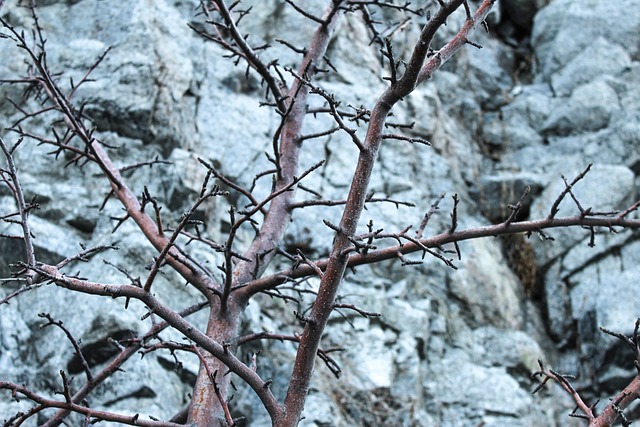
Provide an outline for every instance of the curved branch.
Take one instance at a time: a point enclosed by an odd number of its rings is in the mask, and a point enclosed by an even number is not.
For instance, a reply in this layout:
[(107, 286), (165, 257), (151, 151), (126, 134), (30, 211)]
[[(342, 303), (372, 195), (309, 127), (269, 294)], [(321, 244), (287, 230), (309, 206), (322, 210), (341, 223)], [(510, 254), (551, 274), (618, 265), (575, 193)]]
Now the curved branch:
[[(404, 76), (384, 92), (372, 109), (364, 145), (360, 152), (356, 168), (352, 179), (346, 204), (343, 213), (317, 296), (305, 325), (296, 357), (284, 404), (286, 408), (286, 418), (283, 424), (289, 426), (296, 426), (303, 409), (305, 398), (308, 392), (317, 351), (340, 285), (349, 261), (352, 243), (360, 217), (364, 208), (367, 190), (381, 143), (386, 120), (393, 106), (403, 98), (414, 90), (424, 59), (428, 52), (431, 41), (437, 30), (445, 23), (447, 18), (462, 4), (464, 0), (452, 0), (442, 6), (436, 15), (425, 27), (420, 40), (415, 49)], [(454, 38), (443, 48), (452, 55), (464, 45), (457, 42), (461, 38), (465, 39), (475, 26), (475, 21), (468, 21)], [(495, 0), (484, 0), (474, 19), (483, 20)], [(443, 63), (439, 62), (434, 65), (434, 71)]]
[[(171, 325), (165, 321), (154, 324), (147, 333), (138, 339), (130, 340), (129, 345), (127, 346), (99, 372), (95, 374), (92, 380), (87, 382), (70, 398), (73, 403), (82, 402), (87, 396), (114, 373), (121, 369), (122, 365), (140, 350), (142, 344)], [(67, 409), (61, 409), (45, 423), (41, 427), (58, 427), (68, 415), (70, 411)], [(184, 318), (199, 311), (210, 304), (206, 301), (191, 306), (179, 312), (178, 315)]]

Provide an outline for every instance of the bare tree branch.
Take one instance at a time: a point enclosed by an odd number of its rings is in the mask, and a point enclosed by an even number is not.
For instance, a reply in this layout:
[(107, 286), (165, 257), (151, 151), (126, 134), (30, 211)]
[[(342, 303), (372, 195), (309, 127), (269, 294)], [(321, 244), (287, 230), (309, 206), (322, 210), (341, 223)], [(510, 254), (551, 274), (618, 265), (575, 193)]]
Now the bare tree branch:
[[(28, 220), (29, 212), (31, 208), (26, 202), (20, 181), (18, 177), (17, 170), (13, 158), (13, 152), (17, 148), (21, 141), (20, 140), (12, 150), (9, 149), (2, 138), (0, 138), (0, 146), (7, 162), (8, 170), (0, 169), (0, 176), (4, 182), (8, 185), (16, 201), (17, 206), (20, 218), (20, 224), (22, 228), (22, 238), (25, 246), (26, 256), (26, 263), (29, 268), (35, 267), (36, 261), (34, 247), (32, 241), (32, 234)], [(27, 285), (33, 285), (37, 279), (34, 275), (32, 270), (27, 272)]]

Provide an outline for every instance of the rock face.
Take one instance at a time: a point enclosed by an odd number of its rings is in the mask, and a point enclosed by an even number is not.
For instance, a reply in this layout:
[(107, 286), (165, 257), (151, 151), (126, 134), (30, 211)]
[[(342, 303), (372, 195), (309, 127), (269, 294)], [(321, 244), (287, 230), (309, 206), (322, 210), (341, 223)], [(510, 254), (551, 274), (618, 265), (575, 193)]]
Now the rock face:
[[(598, 230), (593, 249), (587, 229), (550, 231), (555, 240), (520, 239), (524, 253), (535, 253), (535, 268), (518, 269), (497, 238), (460, 243), (462, 258), (455, 272), (433, 257), (419, 266), (401, 266), (399, 260), (361, 267), (346, 276), (341, 301), (383, 314), (380, 319), (366, 319), (347, 311), (331, 320), (324, 345), (345, 347), (336, 357), (344, 373), (338, 381), (319, 363), (301, 425), (478, 426), (579, 426), (566, 416), (575, 404), (555, 388), (532, 397), (529, 375), (540, 358), (559, 371), (577, 374), (576, 387), (589, 399), (607, 400), (633, 376), (631, 359), (615, 340), (598, 332), (598, 326), (629, 334), (640, 311), (637, 295), (640, 249), (637, 232)], [(484, 49), (466, 48), (395, 111), (393, 121), (416, 122), (411, 134), (431, 140), (431, 147), (393, 141), (383, 146), (370, 190), (415, 203), (417, 207), (371, 204), (362, 220), (391, 232), (419, 222), (441, 192), (448, 193), (426, 232), (447, 230), (452, 193), (460, 194), (460, 226), (469, 227), (503, 220), (528, 185), (532, 188), (520, 219), (545, 217), (563, 187), (562, 174), (570, 180), (593, 162), (592, 170), (574, 191), (584, 206), (597, 210), (620, 209), (637, 199), (640, 161), (640, 0), (502, 1), (492, 21), (493, 31), (474, 35)], [(201, 156), (239, 184), (250, 186), (256, 174), (271, 167), (265, 156), (280, 119), (271, 109), (259, 106), (265, 89), (255, 75), (222, 56), (223, 50), (198, 38), (186, 24), (201, 25), (194, 1), (52, 0), (40, 3), (38, 14), (46, 34), (50, 62), (63, 80), (78, 80), (109, 45), (112, 50), (78, 93), (103, 140), (112, 146), (112, 160), (123, 166), (158, 158), (172, 163), (132, 171), (127, 177), (137, 195), (146, 187), (163, 206), (163, 214), (173, 225), (198, 194), (204, 172), (196, 159)], [(106, 301), (45, 285), (0, 306), (0, 381), (13, 381), (47, 393), (60, 388), (59, 369), (78, 373), (72, 349), (58, 328), (40, 328), (42, 311), (61, 321), (81, 340), (92, 364), (100, 367), (114, 350), (108, 338), (144, 333), (144, 306), (134, 303), (125, 311), (120, 301)], [(99, 209), (108, 187), (95, 167), (63, 167), (66, 160), (45, 155), (46, 149), (26, 140), (16, 156), (27, 197), (37, 195), (42, 208), (31, 216), (38, 259), (54, 264), (79, 251), (79, 245), (115, 244), (121, 249), (98, 256), (143, 278), (155, 252), (129, 221), (111, 233), (121, 208), (112, 200)], [(168, 419), (185, 406), (199, 365), (193, 357), (156, 352), (130, 363), (90, 396), (91, 407)], [(370, 107), (386, 85), (378, 56), (360, 16), (346, 17), (327, 56), (338, 71), (322, 75), (318, 84), (348, 105)], [(242, 20), (253, 44), (272, 43), (262, 58), (285, 66), (296, 63), (297, 55), (274, 39), (284, 39), (302, 48), (315, 28), (282, 1), (242, 1), (254, 10)], [(327, 163), (304, 183), (327, 198), (344, 199), (358, 153), (348, 137), (337, 135), (304, 143), (303, 169), (326, 157)], [(337, 221), (340, 208), (296, 210), (284, 245), (320, 258), (327, 253), (332, 237), (321, 220)], [(301, 330), (292, 312), (300, 309), (263, 296), (250, 303), (243, 328), (247, 333), (265, 330), (291, 333)], [(276, 342), (241, 348), (243, 359), (260, 350), (259, 370), (280, 398), (291, 368), (294, 345)], [(246, 426), (269, 425), (267, 414), (251, 392), (240, 386), (231, 406)], [(178, 310), (196, 302), (197, 294), (168, 274), (159, 280), (155, 291)], [(228, 204), (216, 201), (201, 212), (210, 239), (218, 241), (228, 227)], [(0, 58), (17, 58), (0, 61), (0, 79), (13, 79), (25, 73), (20, 53), (10, 41), (0, 39)], [(116, 284), (127, 279), (117, 270), (97, 259), (78, 267), (82, 276)], [(0, 114), (3, 129), (21, 117), (6, 99), (21, 100), (18, 87), (1, 85)], [(29, 11), (8, 0), (0, 12), (12, 26), (30, 28)], [(406, 55), (421, 26), (418, 18), (394, 35), (398, 55)], [(7, 278), (21, 248), (8, 240), (0, 240), (0, 273)], [(25, 400), (15, 404), (0, 391), (0, 413), (5, 418), (30, 407)], [(195, 258), (216, 268), (221, 258), (206, 248), (193, 247)], [(330, 119), (308, 119), (303, 133), (322, 132), (332, 126)], [(10, 192), (0, 185), (0, 217), (15, 208)], [(24, 123), (32, 132), (47, 132), (51, 124), (42, 117)], [(579, 212), (568, 199), (559, 206), (561, 216)], [(270, 190), (270, 179), (257, 180), (256, 193), (264, 195)], [(304, 7), (317, 14), (326, 1), (304, 1)], [(454, 32), (465, 15), (455, 15), (444, 31)], [(0, 297), (13, 292), (19, 284), (9, 282), (0, 286)], [(207, 320), (200, 312), (189, 319), (203, 328)], [(179, 333), (164, 332), (162, 339), (181, 341)], [(252, 238), (249, 229), (240, 241)]]

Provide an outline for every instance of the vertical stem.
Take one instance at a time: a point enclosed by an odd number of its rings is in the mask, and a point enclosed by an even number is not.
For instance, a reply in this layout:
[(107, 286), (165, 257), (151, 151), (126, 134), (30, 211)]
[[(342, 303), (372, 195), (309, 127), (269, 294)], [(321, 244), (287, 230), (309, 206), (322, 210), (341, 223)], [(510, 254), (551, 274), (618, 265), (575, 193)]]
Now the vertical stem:
[[(256, 237), (243, 257), (251, 261), (239, 261), (234, 271), (234, 284), (243, 284), (259, 276), (274, 255), (274, 249), (281, 240), (289, 224), (291, 215), (290, 207), (295, 195), (295, 191), (288, 191), (271, 201), (262, 226)], [(298, 172), (299, 159), (301, 146), (300, 135), (306, 113), (309, 90), (303, 81), (296, 80), (289, 91), (289, 95), (296, 97), (287, 101), (291, 110), (284, 123), (280, 140), (279, 155), (281, 172), (275, 186), (275, 192), (291, 184)], [(205, 367), (201, 365), (189, 412), (189, 425), (202, 427), (224, 425), (224, 414), (221, 406)], [(211, 309), (206, 335), (221, 343), (229, 342), (238, 335), (240, 317), (246, 305), (249, 295), (239, 291), (229, 296), (223, 310), (218, 306)], [(339, 9), (340, 1), (332, 0), (323, 15), (324, 22), (315, 32), (299, 69), (299, 75), (313, 75), (316, 65), (323, 57), (342, 13)], [(227, 371), (223, 363), (205, 353), (205, 358), (212, 371), (217, 370), (223, 374)], [(228, 396), (229, 379), (226, 375), (219, 375), (219, 385), (222, 396)]]
[(364, 206), (367, 189), (382, 139), (382, 134), (387, 116), (395, 104), (414, 90), (416, 86), (440, 66), (466, 43), (466, 37), (487, 14), (495, 0), (484, 0), (475, 16), (467, 20), (458, 34), (431, 59), (424, 63), (433, 37), (449, 16), (462, 4), (464, 0), (453, 0), (443, 5), (436, 15), (423, 28), (420, 40), (415, 47), (403, 77), (389, 87), (382, 95), (372, 110), (364, 146), (360, 153), (339, 227), (317, 296), (305, 325), (284, 404), (285, 412), (283, 419), (275, 423), (280, 427), (294, 427), (298, 425), (307, 395), (315, 362), (315, 358), (326, 324), (333, 309), (334, 302), (348, 262), (348, 253), (352, 245), (350, 238), (355, 235), (357, 225)]
[[(290, 207), (294, 200), (295, 191), (291, 190), (284, 193), (270, 202), (269, 208), (259, 232), (244, 256), (248, 261), (239, 261), (234, 273), (236, 283), (242, 284), (259, 277), (275, 254), (274, 248), (279, 244), (290, 221), (291, 215)], [(308, 103), (309, 88), (302, 81), (296, 80), (288, 92), (289, 98), (285, 101), (290, 111), (285, 120), (280, 137), (279, 156), (279, 164), (280, 175), (277, 180), (274, 191), (277, 191), (291, 184), (298, 171), (301, 144), (300, 137)], [(323, 14), (324, 23), (319, 26), (313, 35), (306, 53), (297, 71), (298, 75), (302, 76), (306, 75), (311, 80), (318, 63), (325, 55), (328, 45), (342, 15), (342, 11), (339, 8), (341, 1), (331, 0), (329, 5)]]
[(348, 262), (348, 250), (352, 244), (349, 238), (355, 235), (357, 225), (364, 206), (367, 189), (380, 145), (383, 125), (393, 104), (379, 101), (372, 112), (364, 149), (360, 153), (356, 169), (340, 224), (340, 230), (335, 239), (326, 270), (320, 284), (320, 288), (303, 332), (284, 404), (286, 409), (285, 417), (276, 425), (291, 427), (297, 426), (302, 412), (308, 391), (315, 361), (315, 356), (319, 347), (321, 337), (332, 310), (336, 295)]
[[(30, 228), (28, 220), (28, 207), (24, 198), (24, 194), (18, 176), (12, 153), (8, 148), (2, 138), (0, 138), (0, 146), (6, 158), (8, 166), (8, 173), (11, 180), (10, 187), (16, 201), (17, 206), (20, 218), (20, 223), (23, 230), (23, 241), (25, 246), (26, 256), (26, 262), (29, 268), (36, 266), (36, 261)], [(34, 280), (37, 275), (30, 269), (27, 273), (27, 282), (29, 285), (33, 284)], [(1, 0), (0, 1), (0, 8), (2, 5)]]
[[(216, 381), (221, 395), (227, 398), (231, 375), (227, 375), (228, 367), (222, 362), (205, 350), (201, 350), (204, 362), (201, 362), (188, 413), (188, 426), (208, 427), (213, 426), (227, 426), (223, 408), (219, 399), (215, 392), (212, 379), (208, 373), (217, 371)], [(211, 307), (210, 315), (207, 327), (206, 334), (217, 342), (224, 343), (231, 342), (238, 334), (240, 322), (240, 315), (245, 306), (238, 306), (233, 299), (229, 299), (226, 310), (220, 310), (218, 306)], [(228, 351), (234, 351), (230, 347)]]

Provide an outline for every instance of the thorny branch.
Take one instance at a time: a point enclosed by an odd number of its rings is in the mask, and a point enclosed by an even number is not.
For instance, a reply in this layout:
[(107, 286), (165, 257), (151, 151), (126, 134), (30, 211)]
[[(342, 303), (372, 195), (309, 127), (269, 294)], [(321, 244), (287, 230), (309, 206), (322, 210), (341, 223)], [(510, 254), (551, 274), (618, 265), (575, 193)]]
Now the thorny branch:
[(451, 1), (442, 6), (435, 15), (425, 26), (403, 76), (383, 93), (372, 110), (366, 136), (361, 149), (349, 192), (348, 200), (335, 236), (332, 249), (320, 285), (318, 293), (306, 322), (295, 361), (284, 404), (287, 409), (284, 425), (297, 425), (309, 387), (315, 361), (315, 356), (331, 311), (328, 308), (333, 306), (342, 279), (350, 258), (349, 253), (364, 204), (368, 185), (382, 139), (384, 125), (393, 106), (412, 91), (445, 61), (464, 45), (468, 35), (479, 22), (483, 21), (494, 1), (485, 0), (474, 16), (467, 20), (457, 36), (429, 60), (425, 63), (431, 42), (438, 29), (445, 24), (447, 18), (461, 5), (462, 1)]
[[(46, 40), (38, 23), (34, 5), (31, 12), (35, 23), (36, 48), (32, 48), (23, 34), (1, 18), (0, 23), (8, 30), (20, 49), (24, 51), (30, 59), (36, 74), (25, 79), (28, 84), (37, 86), (46, 95), (46, 99), (62, 116), (69, 132), (68, 139), (77, 138), (81, 140), (90, 159), (96, 162), (111, 184), (113, 193), (123, 205), (127, 212), (126, 218), (132, 218), (155, 248), (160, 251), (169, 245), (168, 238), (158, 231), (155, 223), (141, 208), (140, 202), (126, 185), (118, 169), (112, 162), (100, 141), (93, 136), (94, 130), (89, 128), (86, 124), (82, 111), (75, 108), (71, 101), (70, 95), (74, 92), (65, 95), (52, 76), (48, 65), (45, 46)], [(171, 249), (167, 260), (177, 272), (209, 298), (213, 298), (212, 290), (217, 286), (201, 268), (186, 257), (178, 249)]]
[[(54, 400), (43, 396), (32, 391), (25, 386), (2, 381), (0, 381), (0, 389), (6, 389), (11, 391), (12, 397), (15, 401), (20, 401), (20, 396), (24, 396), (31, 401), (37, 403), (40, 408), (57, 408), (62, 410), (71, 411), (84, 415), (89, 423), (101, 421), (110, 421), (130, 425), (150, 427), (179, 427), (183, 425), (165, 421), (147, 420), (141, 419), (138, 414), (131, 416), (105, 411), (93, 409), (87, 406), (67, 401)], [(8, 421), (12, 423), (7, 425), (18, 425), (13, 423), (23, 417), (20, 413), (16, 418)], [(36, 413), (31, 413), (27, 415), (33, 415)]]
[[(155, 337), (162, 331), (171, 326), (167, 321), (154, 323), (147, 333), (138, 338), (133, 338), (127, 341), (126, 345), (101, 371), (94, 374), (92, 381), (87, 381), (72, 397), (72, 402), (77, 403), (82, 402), (94, 389), (105, 381), (114, 373), (120, 370), (123, 364), (139, 351), (142, 346), (149, 340)], [(208, 302), (201, 302), (178, 312), (179, 317), (185, 318), (199, 311), (208, 305)], [(63, 419), (69, 414), (69, 410), (63, 409), (53, 416), (43, 427), (52, 427), (60, 425)]]
[[(290, 335), (267, 332), (259, 332), (239, 337), (233, 343), (239, 346), (257, 340), (268, 339), (280, 341), (287, 341), (299, 343), (300, 339), (300, 335)], [(335, 348), (325, 349), (319, 348), (317, 354), (317, 355), (336, 378), (339, 378), (342, 371), (337, 361), (330, 356), (331, 353), (340, 352), (346, 350), (343, 348)], [(371, 313), (363, 310), (364, 315), (369, 315), (375, 318), (379, 313)]]
[[(283, 84), (273, 77), (269, 70), (267, 65), (262, 62), (255, 50), (247, 41), (247, 37), (241, 33), (237, 26), (238, 22), (233, 20), (232, 13), (232, 9), (240, 2), (235, 2), (231, 7), (227, 7), (226, 3), (221, 0), (206, 1), (201, 0), (201, 10), (207, 18), (207, 23), (210, 24), (214, 32), (212, 35), (195, 27), (190, 25), (191, 28), (206, 39), (213, 41), (234, 54), (244, 59), (250, 67), (254, 68), (266, 83), (274, 97), (280, 113), (284, 113), (287, 109), (285, 102), (285, 97), (282, 91)], [(220, 28), (230, 33), (231, 41), (229, 41), (221, 34)], [(218, 13), (222, 21), (219, 22), (212, 16), (212, 12)], [(240, 20), (248, 11), (244, 11), (240, 16)]]
[(120, 297), (136, 299), (142, 302), (154, 313), (205, 350), (212, 354), (253, 388), (261, 399), (268, 412), (274, 417), (281, 408), (269, 390), (264, 388), (264, 381), (226, 349), (224, 345), (213, 340), (184, 319), (181, 315), (160, 302), (157, 298), (134, 285), (110, 285), (92, 282), (63, 275), (53, 267), (43, 265), (34, 269), (42, 276), (67, 289), (94, 295), (116, 298)]
[[(431, 255), (453, 268), (457, 266), (445, 255), (454, 252), (461, 257), (458, 241), (518, 232), (541, 232), (548, 228), (577, 226), (589, 228), (593, 239), (595, 227), (640, 228), (640, 220), (628, 218), (640, 205), (639, 201), (620, 213), (595, 213), (583, 208), (572, 190), (590, 168), (568, 183), (545, 219), (516, 222), (526, 194), (511, 208), (511, 215), (502, 224), (459, 230), (457, 212), (459, 198), (455, 195), (449, 230), (425, 238), (425, 230), (444, 195), (430, 207), (413, 236), (409, 234), (411, 225), (396, 233), (370, 227), (368, 234), (355, 234), (364, 204), (379, 201), (410, 205), (388, 197), (374, 198), (367, 188), (382, 140), (394, 139), (429, 145), (426, 139), (385, 132), (388, 128), (405, 129), (413, 126), (389, 122), (391, 108), (427, 79), (458, 50), (467, 44), (482, 47), (468, 38), (477, 25), (482, 24), (495, 0), (484, 0), (474, 14), (465, 0), (439, 1), (440, 7), (432, 17), (427, 11), (427, 22), (408, 62), (395, 58), (389, 36), (409, 23), (406, 19), (381, 31), (370, 8), (388, 8), (422, 16), (423, 10), (385, 1), (331, 0), (322, 16), (316, 16), (289, 0), (285, 3), (318, 26), (308, 47), (296, 49), (290, 42), (281, 42), (304, 56), (289, 88), (276, 61), (265, 63), (258, 55), (270, 45), (252, 46), (238, 24), (251, 10), (240, 10), (238, 1), (228, 6), (224, 0), (201, 1), (201, 8), (210, 32), (191, 26), (204, 39), (213, 41), (259, 74), (272, 98), (263, 104), (274, 106), (282, 118), (272, 140), (274, 169), (255, 176), (273, 176), (273, 190), (261, 200), (254, 197), (253, 188), (245, 189), (202, 160), (208, 171), (199, 196), (168, 237), (162, 224), (159, 205), (145, 187), (141, 203), (128, 188), (120, 174), (130, 168), (118, 168), (111, 162), (104, 145), (96, 138), (82, 107), (77, 108), (70, 99), (108, 53), (108, 48), (78, 83), (63, 91), (48, 66), (44, 38), (33, 7), (35, 47), (30, 47), (24, 34), (0, 19), (12, 38), (32, 62), (25, 78), (3, 81), (23, 85), (42, 102), (41, 109), (32, 113), (15, 104), (22, 116), (13, 128), (20, 135), (54, 147), (53, 155), (68, 154), (67, 166), (95, 162), (111, 184), (111, 192), (127, 210), (121, 222), (131, 217), (159, 253), (144, 285), (120, 268), (132, 283), (116, 285), (95, 282), (62, 274), (60, 269), (72, 262), (86, 260), (93, 254), (114, 247), (104, 246), (87, 249), (52, 266), (36, 262), (27, 215), (37, 205), (25, 202), (12, 157), (17, 145), (10, 150), (0, 138), (0, 144), (9, 166), (0, 172), (17, 201), (18, 211), (1, 219), (20, 224), (24, 231), (19, 237), (28, 247), (24, 265), (29, 287), (49, 282), (73, 291), (114, 298), (136, 299), (146, 305), (150, 314), (159, 316), (164, 321), (153, 325), (146, 335), (128, 341), (102, 371), (92, 374), (77, 342), (63, 324), (45, 313), (41, 316), (64, 331), (81, 359), (87, 380), (83, 387), (72, 395), (67, 375), (61, 372), (64, 401), (52, 400), (14, 383), (0, 382), (0, 389), (9, 389), (16, 400), (21, 395), (38, 405), (26, 414), (19, 414), (8, 422), (19, 425), (45, 408), (60, 408), (45, 426), (59, 425), (71, 411), (86, 415), (87, 422), (105, 420), (134, 425), (177, 426), (171, 422), (151, 421), (90, 409), (84, 398), (140, 349), (170, 348), (193, 352), (200, 358), (203, 389), (195, 388), (188, 416), (193, 425), (207, 425), (213, 418), (235, 426), (228, 403), (228, 371), (236, 374), (256, 392), (276, 426), (298, 425), (317, 356), (324, 361), (334, 375), (340, 375), (340, 366), (329, 354), (341, 348), (324, 350), (319, 346), (331, 311), (350, 309), (367, 318), (381, 315), (350, 304), (336, 303), (336, 296), (346, 268), (397, 258), (405, 265), (421, 262), (404, 256), (416, 252)], [(332, 67), (325, 53), (342, 14), (360, 10), (375, 42), (380, 43), (390, 68), (389, 86), (372, 109), (351, 107), (354, 111), (341, 111), (339, 101), (313, 81), (321, 60)], [(347, 133), (360, 152), (348, 198), (341, 200), (321, 200), (320, 194), (300, 185), (303, 178), (322, 165), (321, 161), (300, 174), (298, 170), (302, 143), (307, 140), (331, 135), (339, 129)], [(260, 292), (296, 300), (280, 293), (283, 284), (313, 276), (322, 279), (310, 312), (297, 315), (304, 324), (303, 335), (260, 333), (239, 338), (239, 318), (250, 298)], [(300, 250), (288, 259), (295, 263), (292, 269), (262, 276), (270, 261), (283, 250), (278, 248), (294, 209), (320, 205), (345, 207), (340, 224), (325, 223), (336, 234), (330, 257), (314, 261)], [(255, 339), (280, 339), (300, 344), (284, 402), (279, 402), (269, 390), (271, 380), (265, 380), (233, 354), (236, 347)], [(230, 227), (225, 244), (216, 244), (201, 235), (192, 216), (207, 198), (223, 194), (217, 186), (207, 189), (210, 176), (244, 196), (250, 202), (242, 209), (230, 209)], [(154, 279), (164, 265), (169, 265), (205, 295), (207, 301), (176, 313), (150, 292)], [(542, 384), (554, 380), (573, 396), (591, 426), (606, 426), (594, 422), (607, 414), (615, 419), (638, 395), (638, 376), (597, 418), (564, 376), (540, 365)], [(214, 281), (210, 272), (175, 244), (180, 235), (199, 242), (224, 255), (222, 284)], [(53, 128), (54, 139), (32, 134), (20, 127), (27, 119), (54, 112), (62, 116), (66, 129), (61, 135)], [(430, 46), (435, 34), (462, 5), (467, 19), (455, 37), (437, 51)], [(302, 135), (303, 118), (311, 114), (329, 114), (336, 125), (325, 131)], [(174, 328), (195, 344), (147, 344), (168, 326)], [(185, 320), (186, 316), (207, 306), (211, 307), (206, 334)], [(255, 238), (244, 253), (237, 251), (236, 233), (245, 226), (256, 230)], [(567, 194), (574, 200), (580, 214), (557, 219), (558, 206)], [(636, 353), (635, 367), (640, 371), (637, 322), (633, 337), (602, 330), (628, 344)], [(294, 202), (295, 189), (308, 190), (320, 200)], [(309, 109), (308, 95), (318, 95), (326, 102), (322, 108)], [(204, 395), (207, 410), (219, 418), (200, 414), (194, 402)], [(364, 140), (347, 122), (368, 125)], [(155, 219), (143, 212), (147, 203), (153, 206)], [(196, 225), (196, 234), (184, 230), (188, 225)], [(373, 243), (396, 242), (380, 249)], [(164, 162), (157, 159), (133, 167)], [(16, 291), (0, 304), (21, 293)], [(454, 251), (444, 247), (452, 243)]]
[[(611, 427), (619, 418), (625, 427), (631, 425), (624, 412), (634, 401), (640, 399), (640, 342), (639, 338), (640, 318), (635, 321), (634, 331), (631, 337), (600, 327), (601, 331), (620, 340), (630, 348), (634, 355), (633, 364), (638, 374), (622, 391), (612, 398), (599, 415), (595, 413), (596, 402), (591, 405), (587, 405), (569, 381), (573, 376), (563, 375), (545, 367), (542, 361), (538, 361), (541, 370), (532, 373), (532, 378), (540, 378), (540, 384), (534, 389), (533, 393), (537, 393), (550, 381), (558, 383), (567, 393), (571, 395), (577, 406), (570, 416), (587, 420), (589, 427)], [(582, 413), (577, 413), (578, 408)]]
[(165, 261), (171, 249), (184, 228), (193, 221), (192, 217), (201, 204), (210, 198), (218, 196), (227, 196), (226, 192), (220, 190), (218, 186), (214, 186), (210, 189), (207, 188), (211, 174), (209, 171), (203, 182), (199, 196), (188, 211), (183, 214), (181, 219), (169, 239), (166, 245), (155, 260), (150, 273), (144, 285), (144, 291), (149, 292), (152, 284), (162, 265)]
[[(36, 203), (27, 204), (24, 195), (18, 176), (16, 166), (13, 158), (13, 154), (23, 140), (21, 140), (11, 149), (9, 149), (2, 138), (0, 138), (0, 146), (7, 162), (7, 169), (0, 169), (0, 177), (4, 183), (8, 186), (16, 201), (19, 218), (19, 223), (22, 229), (22, 240), (25, 246), (27, 267), (35, 267), (36, 261), (34, 247), (32, 241), (32, 234), (28, 220), (29, 210), (39, 207)], [(32, 271), (27, 272), (27, 285), (32, 285), (36, 283), (37, 278)], [(4, 221), (10, 221), (5, 216)]]
[(48, 313), (41, 313), (37, 316), (45, 319), (49, 322), (40, 326), (43, 327), (52, 326), (50, 325), (56, 326), (62, 330), (68, 339), (71, 343), (74, 349), (75, 353), (80, 360), (83, 369), (87, 378), (88, 383), (89, 382), (93, 381), (93, 375), (89, 366), (81, 350), (79, 342), (74, 338), (72, 334), (66, 326), (64, 326), (63, 322), (54, 320), (52, 316)]
[[(347, 267), (353, 267), (398, 258), (398, 254), (406, 255), (423, 251), (423, 247), (440, 250), (446, 244), (485, 237), (490, 237), (505, 234), (535, 232), (555, 228), (580, 227), (586, 226), (603, 228), (613, 230), (617, 227), (631, 229), (640, 229), (640, 220), (611, 217), (586, 217), (577, 216), (549, 219), (548, 218), (536, 220), (505, 223), (462, 230), (453, 233), (445, 232), (421, 239), (417, 239), (417, 243), (409, 242), (383, 248), (360, 253), (352, 253), (349, 257)], [(314, 274), (307, 266), (301, 265), (294, 269), (281, 271), (252, 281), (247, 287), (247, 291), (254, 293), (273, 288), (285, 282)], [(329, 259), (315, 260), (314, 264), (324, 271), (328, 265)]]

